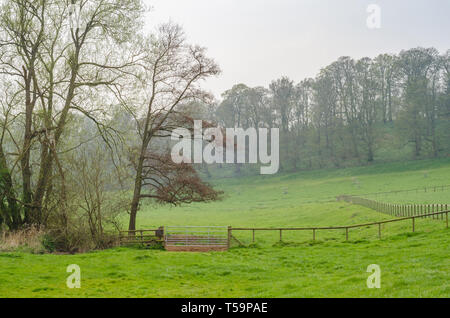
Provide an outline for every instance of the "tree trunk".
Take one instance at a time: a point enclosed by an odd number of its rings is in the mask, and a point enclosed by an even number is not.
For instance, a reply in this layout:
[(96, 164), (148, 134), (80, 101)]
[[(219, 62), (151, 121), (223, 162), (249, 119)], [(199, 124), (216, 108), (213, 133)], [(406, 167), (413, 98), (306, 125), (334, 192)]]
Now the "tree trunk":
[(30, 160), (32, 132), (31, 131), (32, 127), (33, 107), (31, 96), (31, 84), (32, 74), (25, 69), (24, 68), (25, 88), (25, 119), (24, 136), (22, 154), (21, 160), (22, 180), (22, 200), (24, 204), (24, 212), (25, 216), (24, 223), (29, 224), (36, 222), (36, 216), (33, 215), (31, 208), (32, 195), (31, 182), (31, 175)]
[[(137, 174), (135, 182), (133, 197), (131, 204), (130, 213), (130, 217), (128, 231), (132, 231), (136, 230), (136, 218), (139, 205), (140, 197), (142, 186), (142, 163), (140, 162), (137, 170)], [(129, 235), (133, 235), (135, 234), (131, 234)]]
[[(20, 213), (20, 209), (17, 203), (13, 187), (12, 178), (7, 166), (6, 161), (2, 147), (0, 145), (0, 180), (2, 185), (1, 192), (2, 197), (0, 198), (1, 202), (0, 220), (1, 218), (0, 227), (2, 222), (6, 223), (10, 230), (15, 230), (19, 229), (22, 224), (22, 221)], [(4, 199), (5, 195), (8, 206), (6, 206)]]
[[(46, 191), (48, 188), (48, 183), (50, 179), (51, 172), (53, 165), (54, 157), (50, 151), (44, 155), (41, 165), (38, 179), (32, 205), (32, 214), (36, 216), (40, 222), (42, 211), (42, 204)], [(74, 64), (72, 67), (70, 80), (68, 90), (63, 108), (55, 131), (53, 143), (49, 148), (57, 149), (58, 144), (65, 127), (67, 118), (73, 98), (75, 94), (75, 85), (79, 67), (78, 62), (80, 47), (78, 46), (74, 54)]]
[[(142, 184), (142, 175), (145, 156), (145, 153), (149, 143), (150, 138), (146, 137), (148, 134), (147, 124), (144, 134), (144, 139), (141, 148), (138, 164), (136, 171), (136, 175), (134, 188), (133, 197), (131, 204), (130, 213), (130, 217), (128, 231), (132, 231), (136, 230), (136, 218), (140, 200), (141, 196)], [(134, 234), (129, 235), (135, 235)]]

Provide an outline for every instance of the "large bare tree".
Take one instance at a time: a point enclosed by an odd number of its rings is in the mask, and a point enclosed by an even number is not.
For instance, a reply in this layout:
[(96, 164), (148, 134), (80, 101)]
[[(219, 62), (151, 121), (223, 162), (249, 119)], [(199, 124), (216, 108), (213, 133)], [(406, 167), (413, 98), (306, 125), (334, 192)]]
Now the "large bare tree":
[[(112, 104), (106, 92), (111, 89), (117, 89), (121, 78), (128, 74), (128, 69), (141, 55), (132, 49), (127, 49), (140, 27), (143, 8), (140, 0), (103, 0), (99, 1), (79, 0), (64, 1), (58, 0), (9, 0), (2, 3), (0, 21), (0, 74), (4, 82), (11, 83), (7, 89), (8, 93), (1, 96), (4, 112), (2, 118), (3, 136), (9, 135), (10, 143), (15, 147), (15, 151), (9, 151), (9, 157), (4, 150), (5, 144), (2, 137), (0, 160), (5, 175), (2, 195), (6, 197), (10, 207), (11, 218), (16, 228), (20, 223), (31, 224), (41, 224), (43, 219), (43, 203), (52, 191), (52, 175), (56, 173), (61, 174), (65, 171), (58, 164), (58, 152), (65, 144), (64, 139), (69, 135), (65, 130), (72, 113), (81, 113), (95, 122), (106, 137), (108, 128), (101, 124), (108, 114), (107, 106)], [(13, 187), (11, 176), (20, 167), (21, 185)], [(23, 215), (23, 220), (19, 210), (15, 207), (13, 201), (20, 205)], [(15, 135), (11, 133), (13, 124), (20, 133)], [(20, 189), (21, 195), (17, 195), (13, 188)], [(102, 95), (103, 103), (99, 103)]]
[(130, 212), (129, 230), (136, 230), (136, 217), (141, 199), (147, 197), (152, 197), (162, 201), (174, 204), (182, 202), (213, 200), (217, 198), (217, 193), (210, 188), (195, 176), (195, 171), (185, 165), (177, 167), (167, 161), (171, 159), (164, 153), (155, 154), (151, 147), (152, 141), (158, 138), (165, 138), (170, 136), (173, 129), (180, 127), (193, 127), (192, 117), (181, 108), (185, 103), (198, 99), (204, 100), (209, 98), (208, 94), (201, 90), (199, 85), (202, 80), (219, 73), (219, 69), (215, 62), (205, 55), (205, 49), (201, 47), (187, 44), (181, 27), (171, 23), (160, 25), (155, 35), (147, 39), (144, 43), (146, 51), (140, 85), (137, 89), (139, 98), (146, 97), (137, 107), (131, 107), (130, 103), (125, 103), (136, 119), (136, 124), (140, 139), (134, 163), (136, 172)]

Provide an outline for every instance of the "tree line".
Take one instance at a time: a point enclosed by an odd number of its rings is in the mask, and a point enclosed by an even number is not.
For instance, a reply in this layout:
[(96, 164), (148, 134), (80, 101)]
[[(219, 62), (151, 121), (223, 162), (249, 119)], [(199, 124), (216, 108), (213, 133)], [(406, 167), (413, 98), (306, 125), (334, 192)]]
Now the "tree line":
[(223, 93), (221, 102), (209, 109), (210, 116), (225, 127), (280, 127), (280, 167), (286, 171), (366, 164), (370, 162), (448, 156), (450, 148), (450, 50), (441, 55), (435, 48), (414, 48), (402, 51), (398, 54), (381, 54), (374, 58), (363, 58), (356, 60), (350, 57), (343, 57), (323, 68), (315, 78), (309, 78), (297, 83), (285, 76), (273, 81), (267, 87), (250, 87), (239, 83)]

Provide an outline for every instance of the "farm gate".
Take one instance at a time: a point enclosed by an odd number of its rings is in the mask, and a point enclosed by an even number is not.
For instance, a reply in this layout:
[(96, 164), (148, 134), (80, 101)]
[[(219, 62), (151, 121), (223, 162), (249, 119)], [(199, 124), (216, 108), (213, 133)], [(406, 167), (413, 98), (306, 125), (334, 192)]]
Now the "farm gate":
[(224, 226), (165, 226), (164, 237), (165, 249), (169, 251), (223, 251), (229, 249), (230, 237), (228, 227)]

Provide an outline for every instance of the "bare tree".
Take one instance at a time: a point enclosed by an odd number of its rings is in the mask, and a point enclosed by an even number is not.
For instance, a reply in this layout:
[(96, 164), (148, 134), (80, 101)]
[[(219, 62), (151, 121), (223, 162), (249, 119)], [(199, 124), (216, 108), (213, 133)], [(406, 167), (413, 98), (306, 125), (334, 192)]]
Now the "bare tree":
[[(9, 198), (18, 201), (23, 211), (23, 223), (41, 224), (43, 220), (42, 208), (45, 198), (52, 190), (52, 175), (65, 173), (58, 163), (58, 149), (63, 146), (67, 135), (65, 130), (72, 114), (80, 113), (95, 121), (106, 141), (109, 128), (102, 124), (104, 118), (108, 117), (106, 105), (113, 103), (107, 92), (121, 84), (120, 80), (128, 74), (128, 69), (139, 59), (140, 53), (127, 48), (140, 27), (143, 10), (141, 0), (108, 0), (96, 1), (80, 0), (76, 1), (46, 0), (39, 1), (27, 0), (9, 0), (4, 2), (1, 8), (0, 25), (0, 74), (3, 80), (16, 83), (9, 99), (4, 98), (3, 102), (15, 106), (11, 114), (17, 116), (16, 123), (23, 122), (22, 135), (19, 140), (15, 135), (14, 145), (17, 149), (10, 157), (11, 163), (5, 165), (11, 175), (20, 163), (21, 184), (20, 188), (22, 193), (20, 199), (11, 191), (7, 191)], [(101, 106), (94, 100), (102, 97), (104, 102)], [(77, 12), (78, 19), (72, 24), (74, 12)]]
[[(136, 109), (131, 109), (135, 118), (140, 138), (140, 144), (136, 154), (135, 166), (136, 172), (133, 197), (131, 204), (129, 230), (135, 230), (136, 224), (136, 217), (140, 201), (144, 197), (155, 197), (160, 200), (172, 203), (181, 202), (207, 200), (214, 198), (210, 192), (199, 186), (199, 180), (192, 177), (193, 171), (181, 170), (167, 163), (161, 166), (162, 161), (157, 159), (150, 148), (151, 141), (157, 138), (169, 137), (172, 130), (178, 127), (192, 125), (192, 120), (181, 112), (179, 106), (183, 103), (196, 99), (206, 99), (210, 97), (199, 88), (199, 81), (219, 73), (219, 69), (213, 60), (206, 57), (204, 48), (186, 44), (182, 29), (177, 25), (168, 23), (160, 26), (156, 35), (148, 39), (145, 44), (147, 52), (143, 66), (141, 87), (139, 96), (146, 96)], [(175, 169), (173, 174), (167, 172), (166, 177), (172, 177), (176, 179), (167, 182), (163, 189), (171, 189), (175, 192), (168, 191), (168, 196), (164, 196), (161, 191), (156, 191), (156, 195), (143, 192), (145, 188), (159, 185), (156, 180), (161, 182), (160, 177), (151, 177), (159, 169), (165, 170)], [(183, 184), (181, 196), (176, 195), (176, 185), (177, 180)]]

